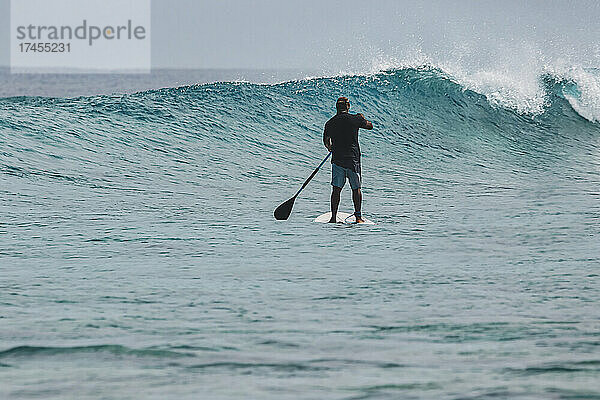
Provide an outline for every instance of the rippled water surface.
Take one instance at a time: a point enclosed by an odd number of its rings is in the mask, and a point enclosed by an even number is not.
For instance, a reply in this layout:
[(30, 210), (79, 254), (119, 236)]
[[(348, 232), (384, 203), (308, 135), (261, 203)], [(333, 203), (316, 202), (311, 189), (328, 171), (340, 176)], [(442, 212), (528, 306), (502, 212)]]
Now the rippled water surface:
[[(587, 106), (569, 95), (577, 83), (545, 77), (546, 99), (544, 113), (530, 114), (491, 104), (485, 96), (464, 88), (434, 69), (407, 69), (366, 76), (315, 79), (272, 85), (221, 83), (142, 92), (135, 94), (70, 98), (0, 98), (0, 397), (12, 399), (242, 399), (491, 399), (600, 399), (600, 125), (580, 108)], [(310, 222), (328, 209), (330, 171), (327, 164), (297, 200), (290, 221), (274, 221), (272, 210), (293, 194), (324, 156), (320, 130), (332, 111), (332, 102), (341, 92), (351, 98), (354, 110), (373, 120), (376, 130), (362, 133), (365, 213), (376, 226), (334, 226)], [(352, 209), (349, 188), (342, 193), (342, 211)]]

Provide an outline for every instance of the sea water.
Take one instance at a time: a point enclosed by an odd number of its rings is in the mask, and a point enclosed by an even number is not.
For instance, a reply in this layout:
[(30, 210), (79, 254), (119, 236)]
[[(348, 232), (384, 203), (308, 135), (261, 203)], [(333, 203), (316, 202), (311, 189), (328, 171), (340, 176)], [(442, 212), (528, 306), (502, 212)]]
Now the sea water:
[[(83, 90), (74, 97), (52, 93), (15, 98), (5, 86), (0, 109), (0, 397), (12, 399), (476, 399), (600, 399), (600, 135), (597, 70), (570, 77), (551, 75), (539, 76), (540, 97), (535, 102), (503, 102), (506, 93), (483, 91), (432, 66), (388, 70), (368, 75), (321, 77), (262, 84), (234, 81), (143, 90)], [(276, 221), (271, 214), (278, 205), (292, 196), (327, 153), (322, 144), (322, 126), (333, 114), (336, 97), (349, 96), (354, 110), (374, 122), (374, 131), (362, 131), (364, 213), (376, 226), (318, 225), (311, 220), (329, 210), (330, 170), (328, 163), (298, 198), (289, 221)], [(341, 212), (353, 210), (349, 187), (342, 192)], [(132, 78), (127, 88), (146, 84)]]

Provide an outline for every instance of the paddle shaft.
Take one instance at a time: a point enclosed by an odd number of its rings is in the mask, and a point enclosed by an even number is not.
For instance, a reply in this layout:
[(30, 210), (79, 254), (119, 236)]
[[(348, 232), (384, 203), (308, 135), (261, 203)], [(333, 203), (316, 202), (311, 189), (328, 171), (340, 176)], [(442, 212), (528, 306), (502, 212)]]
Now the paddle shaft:
[(298, 196), (300, 193), (308, 184), (314, 177), (323, 165), (331, 155), (333, 153), (329, 152), (327, 156), (325, 158), (319, 165), (312, 173), (304, 183), (302, 186), (294, 196), (294, 198)]

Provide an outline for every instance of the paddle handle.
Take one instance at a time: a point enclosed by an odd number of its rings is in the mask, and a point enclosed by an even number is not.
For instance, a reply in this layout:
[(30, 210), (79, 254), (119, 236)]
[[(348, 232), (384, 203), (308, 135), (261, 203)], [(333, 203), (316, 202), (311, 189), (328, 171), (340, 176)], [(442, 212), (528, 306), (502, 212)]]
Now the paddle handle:
[(327, 156), (325, 158), (313, 172), (304, 183), (302, 186), (294, 196), (294, 198), (298, 196), (300, 193), (308, 184), (314, 177), (323, 165), (328, 159), (331, 155), (333, 153), (329, 152)]

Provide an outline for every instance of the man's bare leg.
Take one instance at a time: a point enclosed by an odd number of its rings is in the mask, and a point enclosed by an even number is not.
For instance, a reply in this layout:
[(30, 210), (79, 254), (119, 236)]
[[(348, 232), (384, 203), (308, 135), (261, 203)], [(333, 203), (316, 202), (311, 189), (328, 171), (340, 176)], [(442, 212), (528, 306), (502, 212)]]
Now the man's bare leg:
[[(353, 189), (352, 191), (352, 195), (355, 211), (355, 215), (360, 215), (361, 211), (362, 197), (361, 189), (359, 188), (357, 189)], [(356, 222), (359, 223), (363, 223), (364, 221), (361, 216), (357, 216), (356, 218)]]
[(340, 195), (342, 188), (336, 187), (337, 186), (332, 186), (331, 203), (331, 212), (332, 214), (329, 223), (333, 223), (337, 222), (337, 213), (340, 201)]

